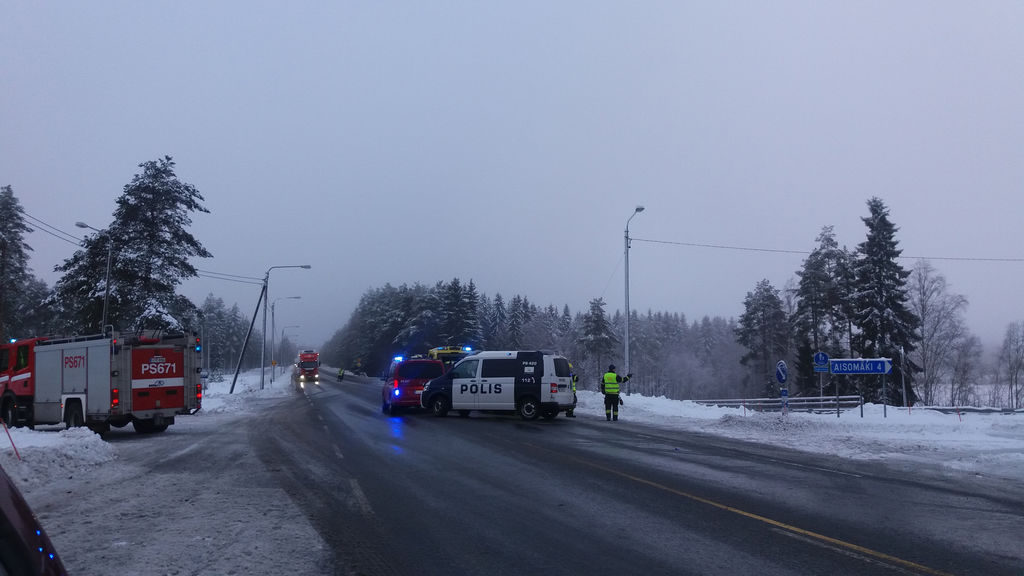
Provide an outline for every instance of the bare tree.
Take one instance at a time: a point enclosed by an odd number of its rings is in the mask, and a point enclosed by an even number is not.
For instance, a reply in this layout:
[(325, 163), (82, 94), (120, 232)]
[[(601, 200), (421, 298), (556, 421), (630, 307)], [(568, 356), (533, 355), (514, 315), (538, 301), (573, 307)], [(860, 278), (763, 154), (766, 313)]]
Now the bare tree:
[(963, 317), (963, 313), (968, 303), (964, 296), (949, 293), (945, 277), (936, 271), (928, 260), (919, 260), (914, 268), (908, 281), (909, 307), (920, 320), (920, 331), (921, 341), (918, 349), (910, 354), (912, 361), (922, 369), (917, 380), (920, 393), (925, 404), (934, 404), (941, 385), (952, 380), (955, 361), (951, 352), (969, 336)]
[(1010, 408), (1015, 409), (1024, 403), (1024, 393), (1021, 389), (1021, 377), (1024, 372), (1024, 321), (1019, 321), (1010, 324), (1007, 328), (1002, 347), (1000, 351), (998, 360), (1001, 375), (1008, 388), (1008, 404)]
[(951, 351), (951, 370), (949, 382), (949, 402), (951, 406), (973, 405), (977, 403), (976, 391), (980, 373), (979, 368), (982, 355), (982, 346), (980, 341), (975, 335), (970, 335), (955, 342)]

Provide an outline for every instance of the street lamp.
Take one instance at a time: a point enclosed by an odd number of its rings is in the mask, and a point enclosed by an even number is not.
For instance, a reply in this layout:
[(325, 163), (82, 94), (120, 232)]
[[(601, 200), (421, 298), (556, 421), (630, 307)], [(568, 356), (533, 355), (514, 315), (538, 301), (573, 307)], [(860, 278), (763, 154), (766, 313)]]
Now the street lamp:
[(274, 269), (285, 268), (297, 268), (310, 269), (312, 265), (307, 264), (303, 265), (285, 265), (273, 266), (267, 269), (263, 282), (263, 335), (261, 349), (261, 390), (264, 389), (265, 375), (265, 358), (266, 346), (267, 324), (267, 299), (269, 296), (269, 281), (270, 271)]
[(291, 296), (287, 297), (280, 297), (275, 299), (271, 304), (271, 358), (272, 364), (271, 383), (273, 383), (276, 371), (275, 356), (275, 347), (274, 336), (276, 332), (276, 317), (275, 310), (276, 302), (280, 300), (291, 299), (301, 299), (301, 296)]
[[(630, 247), (629, 224), (633, 217), (644, 210), (643, 206), (638, 205), (627, 221), (625, 229), (625, 313), (624, 362), (626, 374), (630, 374), (630, 347), (629, 334), (630, 316), (629, 293), (629, 251)], [(627, 381), (627, 395), (631, 395), (632, 384)]]
[(79, 221), (75, 223), (76, 227), (92, 230), (96, 232), (107, 236), (108, 252), (107, 257), (105, 286), (105, 290), (101, 326), (101, 331), (105, 336), (107, 321), (109, 295), (110, 289), (110, 274), (112, 250), (112, 239), (109, 232), (104, 232), (93, 227), (83, 222)]
[(293, 328), (301, 328), (301, 326), (299, 325), (290, 325), (282, 328), (281, 333), (281, 341), (282, 345), (283, 345), (285, 337), (285, 333), (288, 329)]

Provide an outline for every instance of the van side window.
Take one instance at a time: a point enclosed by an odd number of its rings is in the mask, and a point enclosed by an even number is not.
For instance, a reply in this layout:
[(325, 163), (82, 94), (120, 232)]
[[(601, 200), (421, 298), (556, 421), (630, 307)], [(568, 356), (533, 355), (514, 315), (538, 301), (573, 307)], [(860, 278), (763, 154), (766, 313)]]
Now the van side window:
[(473, 360), (465, 360), (453, 368), (450, 373), (452, 378), (476, 378), (477, 368), (479, 361), (475, 359)]
[(498, 359), (484, 359), (483, 362), (481, 378), (517, 377), (521, 363), (518, 359), (510, 359), (500, 358)]
[(567, 359), (559, 357), (553, 359), (554, 362), (555, 374), (556, 377), (567, 377), (571, 376), (571, 370)]
[(16, 353), (16, 359), (14, 369), (19, 370), (26, 368), (29, 363), (29, 345), (18, 346)]

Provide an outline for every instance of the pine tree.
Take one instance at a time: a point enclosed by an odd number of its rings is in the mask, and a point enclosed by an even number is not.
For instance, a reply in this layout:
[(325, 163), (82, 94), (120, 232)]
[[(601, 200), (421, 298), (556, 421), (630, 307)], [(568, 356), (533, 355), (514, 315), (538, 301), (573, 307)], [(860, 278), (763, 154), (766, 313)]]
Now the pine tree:
[(107, 323), (123, 330), (158, 329), (163, 328), (182, 329), (194, 320), (195, 305), (175, 295), (175, 289), (185, 279), (196, 276), (196, 270), (189, 260), (194, 257), (207, 258), (212, 256), (187, 230), (193, 212), (209, 212), (201, 203), (203, 198), (195, 187), (179, 180), (174, 171), (175, 164), (170, 156), (140, 164), (142, 174), (136, 174), (118, 199), (113, 221), (108, 230), (90, 237), (83, 242), (83, 248), (56, 269), (65, 273), (55, 288), (56, 298), (64, 304), (64, 309), (79, 311), (67, 321), (73, 327), (92, 330), (100, 328), (108, 243), (113, 238)]
[(603, 299), (599, 297), (590, 301), (589, 311), (583, 318), (582, 334), (580, 340), (582, 350), (584, 357), (592, 359), (598, 370), (603, 372), (604, 364), (610, 361), (619, 342), (612, 329), (611, 324), (604, 310), (606, 304)]
[(833, 357), (842, 357), (849, 347), (846, 342), (849, 324), (846, 303), (850, 300), (847, 288), (848, 284), (844, 275), (849, 268), (849, 254), (837, 245), (832, 226), (825, 226), (817, 238), (819, 244), (804, 262), (802, 270), (797, 272), (799, 279), (797, 311), (791, 320), (797, 350), (795, 372), (798, 387), (803, 391), (819, 393), (820, 377), (813, 372), (813, 354), (821, 350)]
[(25, 299), (27, 284), (32, 279), (28, 266), (28, 254), (32, 249), (24, 240), (24, 235), (33, 231), (26, 223), (20, 202), (14, 195), (12, 187), (8, 185), (0, 188), (0, 339), (20, 336), (24, 327), (18, 316), (18, 303)]
[(471, 346), (475, 349), (479, 348), (482, 341), (482, 332), (480, 318), (480, 297), (474, 282), (471, 278), (463, 291), (463, 300), (462, 307), (464, 311), (464, 316), (462, 317), (461, 330), (459, 341), (460, 345), (466, 345)]
[[(880, 357), (899, 358), (901, 346), (907, 354), (915, 350), (919, 337), (916, 332), (920, 322), (908, 305), (909, 298), (906, 285), (910, 272), (904, 269), (897, 261), (902, 252), (897, 246), (895, 235), (897, 229), (888, 219), (888, 209), (878, 197), (868, 200), (869, 216), (862, 218), (868, 229), (867, 239), (858, 245), (854, 271), (856, 282), (854, 323), (859, 331), (859, 347), (864, 357)], [(916, 398), (913, 389), (913, 377), (917, 367), (911, 362), (904, 362), (907, 402), (913, 404)], [(902, 391), (899, 386), (889, 385), (887, 403), (902, 404)], [(868, 377), (861, 380), (881, 398), (882, 380)], [(895, 361), (890, 382), (900, 382), (900, 363)]]
[(762, 389), (769, 395), (774, 395), (775, 386), (774, 377), (776, 362), (784, 357), (788, 351), (789, 329), (779, 292), (768, 280), (764, 279), (758, 283), (753, 292), (748, 292), (744, 304), (745, 309), (739, 320), (736, 330), (737, 341), (749, 350), (741, 359), (742, 364), (751, 366), (753, 370), (754, 385)]
[(508, 314), (504, 301), (500, 293), (496, 293), (493, 304), (493, 313), (491, 317), (490, 324), (492, 328), (491, 336), (486, 343), (487, 348), (493, 350), (499, 350), (508, 348), (507, 344)]
[(463, 334), (463, 318), (466, 314), (463, 290), (462, 285), (458, 278), (453, 278), (451, 282), (444, 284), (439, 284), (439, 293), (441, 304), (440, 313), (441, 319), (438, 336), (440, 345), (458, 345)]
[(528, 318), (528, 304), (521, 296), (517, 294), (512, 299), (509, 304), (506, 337), (506, 343), (509, 349), (513, 350), (517, 350), (521, 348), (523, 344), (524, 332), (524, 326)]

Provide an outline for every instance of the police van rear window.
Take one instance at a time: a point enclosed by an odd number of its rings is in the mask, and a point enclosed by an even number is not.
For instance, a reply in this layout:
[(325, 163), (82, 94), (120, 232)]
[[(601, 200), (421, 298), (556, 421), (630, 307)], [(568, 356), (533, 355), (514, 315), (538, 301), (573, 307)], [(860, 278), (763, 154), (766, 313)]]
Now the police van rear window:
[(521, 364), (521, 360), (500, 358), (501, 359), (484, 359), (481, 377), (483, 378), (516, 377), (519, 373)]
[(558, 377), (567, 377), (571, 376), (571, 369), (568, 362), (565, 358), (557, 357), (552, 360), (554, 360), (555, 376)]
[(431, 379), (441, 376), (443, 372), (443, 365), (438, 362), (415, 362), (402, 364), (399, 368), (399, 378), (404, 379)]

